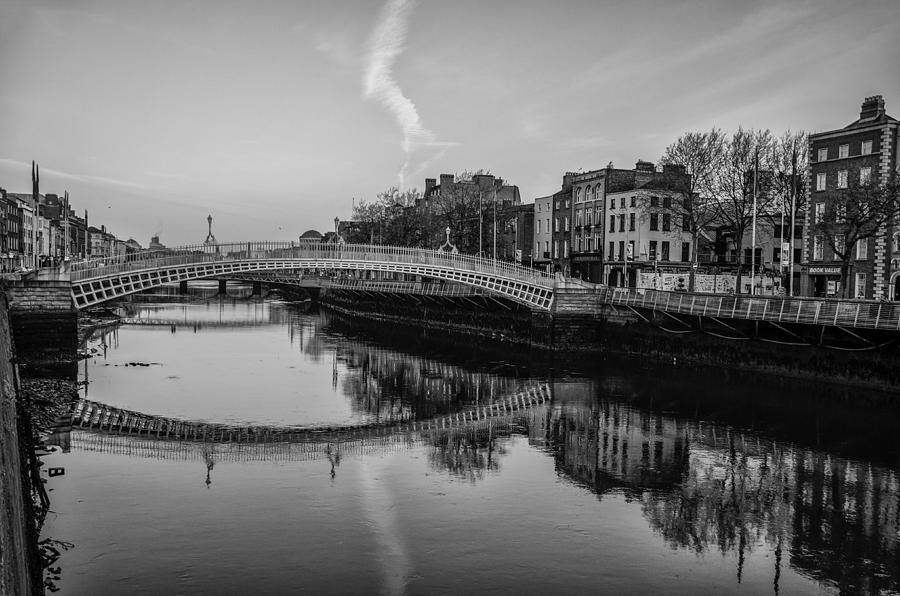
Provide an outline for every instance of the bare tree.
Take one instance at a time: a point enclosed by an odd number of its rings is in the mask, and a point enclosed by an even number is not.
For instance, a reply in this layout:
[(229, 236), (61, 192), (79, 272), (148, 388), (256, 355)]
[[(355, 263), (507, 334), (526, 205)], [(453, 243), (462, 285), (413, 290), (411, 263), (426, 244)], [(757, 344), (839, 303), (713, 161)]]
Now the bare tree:
[(701, 230), (713, 222), (716, 216), (715, 203), (713, 199), (716, 175), (723, 161), (725, 152), (725, 137), (720, 129), (714, 128), (707, 132), (687, 132), (667, 147), (660, 161), (660, 165), (673, 165), (684, 166), (688, 176), (672, 176), (672, 189), (681, 195), (680, 199), (672, 202), (672, 214), (676, 220), (682, 223), (683, 229), (691, 233), (691, 243), (692, 267), (689, 279), (689, 291), (694, 291), (695, 279), (694, 275), (698, 260), (698, 244)]
[[(739, 128), (725, 143), (724, 158), (713, 182), (714, 204), (717, 219), (733, 234), (738, 263), (736, 291), (740, 292), (744, 259), (742, 247), (743, 238), (758, 214), (769, 212), (774, 202), (774, 197), (771, 191), (772, 166), (771, 149), (773, 138), (769, 130), (756, 130)], [(759, 172), (767, 172), (762, 177)]]
[[(793, 249), (796, 225), (796, 214), (802, 211), (808, 174), (808, 135), (805, 131), (793, 132), (788, 130), (772, 144), (772, 161), (773, 175), (770, 180), (773, 198), (778, 207), (777, 211), (772, 214), (771, 223), (781, 230), (780, 242), (788, 244)], [(787, 255), (781, 254), (780, 264), (793, 263), (792, 249)], [(775, 217), (780, 218), (776, 223)]]
[(814, 244), (822, 243), (831, 249), (836, 259), (841, 262), (841, 296), (847, 297), (850, 264), (858, 243), (865, 242), (878, 235), (880, 231), (900, 217), (900, 186), (896, 172), (885, 184), (857, 183), (840, 190), (826, 200), (824, 209), (821, 215), (814, 214), (811, 229), (814, 235)]

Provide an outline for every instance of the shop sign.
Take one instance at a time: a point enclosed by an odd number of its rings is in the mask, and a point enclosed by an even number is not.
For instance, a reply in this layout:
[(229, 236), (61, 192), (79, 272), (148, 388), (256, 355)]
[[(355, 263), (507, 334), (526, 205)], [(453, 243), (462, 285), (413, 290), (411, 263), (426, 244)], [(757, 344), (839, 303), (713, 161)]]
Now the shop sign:
[(811, 275), (841, 275), (841, 270), (840, 266), (810, 266), (808, 272)]

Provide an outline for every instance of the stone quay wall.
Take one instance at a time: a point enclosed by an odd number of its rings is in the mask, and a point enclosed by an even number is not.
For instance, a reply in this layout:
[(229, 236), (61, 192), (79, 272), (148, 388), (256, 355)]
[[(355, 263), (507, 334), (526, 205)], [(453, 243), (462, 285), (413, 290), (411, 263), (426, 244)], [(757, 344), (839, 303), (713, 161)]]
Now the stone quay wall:
[(25, 477), (26, 463), (22, 461), (18, 429), (17, 388), (14, 365), (14, 351), (8, 318), (7, 298), (0, 291), (0, 594), (31, 594), (37, 586), (33, 586), (33, 570), (27, 553), (34, 551), (30, 541), (30, 513), (25, 500), (30, 498)]
[(25, 373), (32, 376), (69, 377), (76, 366), (78, 333), (77, 328), (78, 315), (71, 294), (71, 284), (65, 281), (17, 280), (4, 282), (9, 304), (9, 319), (12, 335), (15, 341), (17, 358)]

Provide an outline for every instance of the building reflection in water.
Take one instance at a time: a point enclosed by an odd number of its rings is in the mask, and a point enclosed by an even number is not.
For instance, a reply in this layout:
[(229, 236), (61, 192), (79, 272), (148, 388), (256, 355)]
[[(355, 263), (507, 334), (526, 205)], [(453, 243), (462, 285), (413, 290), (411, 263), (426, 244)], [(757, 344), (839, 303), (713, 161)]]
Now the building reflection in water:
[(640, 502), (646, 522), (672, 547), (700, 553), (737, 554), (736, 572), (739, 581), (746, 556), (763, 544), (774, 550), (773, 576), (776, 592), (781, 563), (785, 562), (816, 580), (837, 586), (845, 593), (876, 593), (900, 591), (900, 488), (896, 471), (714, 425), (641, 410), (620, 401), (605, 399), (555, 400), (564, 393), (593, 394), (593, 390), (554, 386), (555, 403), (544, 426), (530, 429), (531, 440), (552, 452), (559, 473), (600, 496), (614, 490)]

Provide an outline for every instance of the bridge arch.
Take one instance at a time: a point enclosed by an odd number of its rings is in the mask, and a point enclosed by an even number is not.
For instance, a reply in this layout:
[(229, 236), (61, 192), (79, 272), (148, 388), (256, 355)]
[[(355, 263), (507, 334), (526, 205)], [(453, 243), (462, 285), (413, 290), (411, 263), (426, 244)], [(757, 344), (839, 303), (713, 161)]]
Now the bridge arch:
[(545, 273), (509, 263), (467, 255), (451, 254), (433, 250), (372, 245), (268, 243), (245, 243), (183, 248), (162, 252), (142, 253), (109, 259), (95, 260), (75, 264), (69, 271), (76, 308), (81, 309), (165, 284), (236, 274), (276, 270), (378, 271), (409, 274), (472, 286), (539, 310), (550, 310), (554, 294), (554, 280)]

